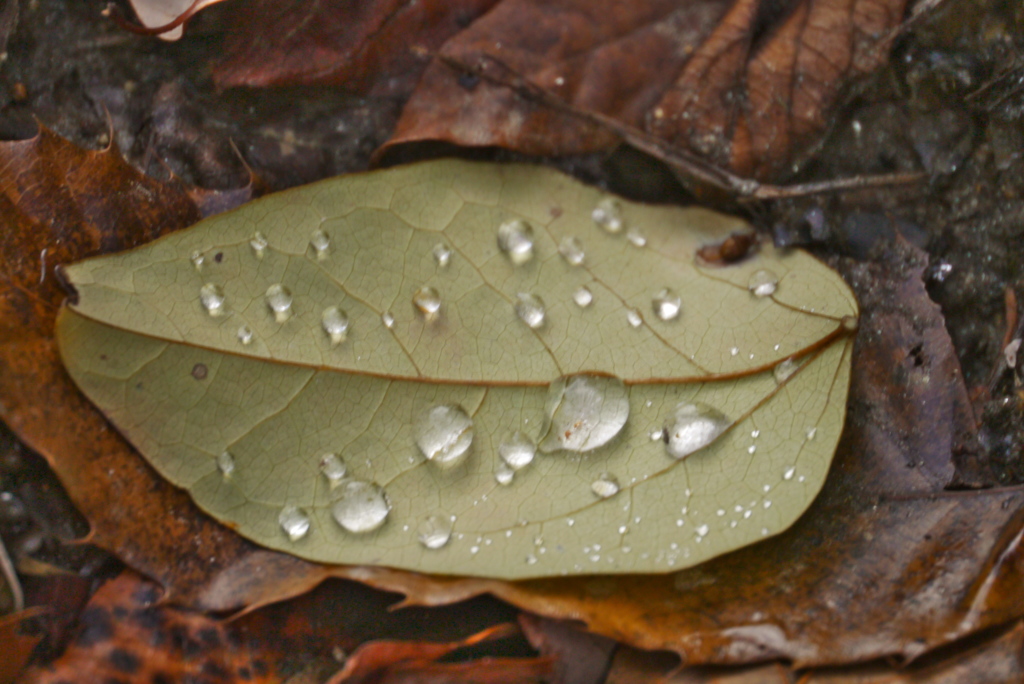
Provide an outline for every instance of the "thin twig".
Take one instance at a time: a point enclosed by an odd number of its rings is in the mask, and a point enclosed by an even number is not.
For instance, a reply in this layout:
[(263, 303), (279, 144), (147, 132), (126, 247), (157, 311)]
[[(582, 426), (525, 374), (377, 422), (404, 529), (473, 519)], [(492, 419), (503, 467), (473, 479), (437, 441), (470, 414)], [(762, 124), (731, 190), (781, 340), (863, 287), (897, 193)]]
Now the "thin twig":
[[(681, 170), (694, 179), (724, 190), (741, 199), (762, 200), (787, 198), (915, 182), (927, 176), (921, 172), (865, 176), (784, 186), (777, 186), (742, 177), (719, 167), (691, 152), (671, 144), (657, 137), (601, 113), (578, 109), (553, 93), (524, 78), (514, 70), (490, 55), (482, 55), (480, 63), (474, 66), (447, 55), (437, 53), (436, 58), (454, 71), (475, 75), (490, 83), (509, 88), (524, 98), (552, 108), (610, 132), (637, 149)], [(502, 71), (501, 76), (488, 71), (491, 65)]]

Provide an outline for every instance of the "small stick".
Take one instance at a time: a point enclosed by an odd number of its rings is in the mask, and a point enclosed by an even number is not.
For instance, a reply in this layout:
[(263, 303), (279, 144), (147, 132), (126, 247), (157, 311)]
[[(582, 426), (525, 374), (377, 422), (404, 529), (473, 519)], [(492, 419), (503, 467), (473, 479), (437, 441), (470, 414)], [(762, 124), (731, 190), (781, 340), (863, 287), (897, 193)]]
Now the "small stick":
[[(489, 55), (482, 55), (480, 63), (474, 67), (452, 57), (438, 53), (436, 58), (454, 71), (473, 74), (493, 84), (510, 88), (525, 98), (550, 107), (610, 131), (634, 147), (666, 163), (679, 168), (692, 177), (728, 192), (741, 199), (754, 200), (778, 199), (914, 182), (927, 176), (923, 172), (860, 176), (842, 179), (784, 186), (777, 186), (742, 177), (712, 164), (693, 153), (670, 144), (655, 136), (600, 113), (580, 110), (549, 91), (525, 79), (499, 60)], [(504, 78), (488, 72), (488, 61), (505, 72)]]

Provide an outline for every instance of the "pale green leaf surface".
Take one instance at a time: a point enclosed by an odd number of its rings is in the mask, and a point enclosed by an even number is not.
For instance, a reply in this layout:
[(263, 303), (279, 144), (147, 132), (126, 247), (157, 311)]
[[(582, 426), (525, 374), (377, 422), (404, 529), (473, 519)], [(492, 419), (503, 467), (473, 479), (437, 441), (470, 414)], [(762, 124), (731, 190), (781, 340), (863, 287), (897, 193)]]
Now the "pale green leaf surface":
[[(596, 226), (590, 214), (603, 195), (561, 174), (541, 168), (440, 161), (331, 180), (265, 198), (134, 251), (82, 262), (66, 270), (80, 297), (59, 319), (58, 334), (65, 363), (75, 381), (166, 478), (189, 491), (201, 508), (263, 545), (323, 562), (384, 565), (434, 573), (519, 578), (574, 573), (660, 572), (689, 566), (786, 529), (806, 509), (822, 484), (843, 424), (849, 376), (849, 350), (841, 319), (858, 314), (853, 295), (837, 275), (804, 253), (763, 246), (753, 258), (727, 268), (697, 265), (695, 250), (745, 226), (740, 221), (707, 211), (622, 203), (624, 219), (648, 239), (641, 248)], [(626, 382), (631, 414), (613, 441), (588, 453), (541, 453), (505, 487), (495, 482), (499, 444), (518, 429), (541, 441), (549, 382), (579, 372), (614, 375)], [(342, 456), (350, 477), (382, 485), (393, 508), (382, 528), (362, 535), (345, 532), (331, 517), (332, 489), (318, 466), (327, 451)], [(423, 411), (440, 404), (460, 404), (473, 419), (474, 439), (466, 462), (446, 471), (425, 460), (416, 447), (412, 424)], [(712, 405), (733, 421), (729, 430), (698, 452), (678, 462), (651, 435), (686, 400)], [(509, 218), (523, 218), (535, 229), (535, 258), (516, 267), (497, 247), (496, 227)], [(452, 540), (440, 549), (425, 549), (416, 538), (421, 521), (432, 515), (455, 516)], [(535, 331), (518, 320), (512, 306), (521, 291), (540, 295), (547, 304), (546, 324)], [(330, 305), (343, 307), (351, 321), (347, 340), (334, 347), (320, 325), (321, 312)], [(277, 521), (285, 505), (301, 506), (312, 518), (307, 536), (292, 542)], [(269, 285), (284, 283), (294, 295), (293, 315), (281, 324), (263, 299)], [(430, 322), (412, 305), (412, 294), (426, 284), (441, 292), (441, 314)], [(652, 310), (652, 296), (667, 286), (681, 296), (682, 314), (664, 322)], [(746, 287), (751, 274), (764, 268), (779, 276), (778, 290), (771, 297), (754, 297)], [(211, 317), (200, 303), (199, 290), (207, 282), (224, 288), (226, 315)], [(586, 251), (583, 266), (571, 266), (557, 252), (564, 236), (577, 236)], [(609, 499), (597, 499), (590, 485), (605, 472), (615, 476), (623, 489)], [(805, 361), (787, 381), (777, 384), (772, 367), (798, 353)], [(327, 257), (319, 260), (308, 242), (317, 228), (331, 236)], [(448, 267), (439, 267), (431, 251), (441, 241), (454, 250)], [(237, 469), (225, 478), (215, 463), (223, 451), (232, 453)], [(594, 293), (590, 307), (577, 307), (571, 295), (583, 284)], [(258, 230), (270, 244), (258, 260), (249, 243)], [(645, 322), (636, 329), (626, 320), (629, 307), (640, 311)], [(236, 333), (245, 324), (253, 331), (253, 343), (242, 346)], [(198, 270), (189, 259), (197, 251), (205, 258)], [(386, 311), (396, 320), (389, 330), (380, 319)], [(203, 379), (192, 376), (197, 363), (207, 368)]]

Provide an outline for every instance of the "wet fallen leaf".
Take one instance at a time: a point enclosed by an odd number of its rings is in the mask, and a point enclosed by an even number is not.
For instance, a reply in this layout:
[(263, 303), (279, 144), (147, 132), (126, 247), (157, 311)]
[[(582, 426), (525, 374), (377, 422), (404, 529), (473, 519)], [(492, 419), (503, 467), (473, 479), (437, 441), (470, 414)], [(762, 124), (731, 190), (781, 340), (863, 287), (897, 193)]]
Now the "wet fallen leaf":
[[(805, 254), (764, 247), (748, 260), (726, 267), (705, 267), (693, 260), (701, 244), (726, 238), (742, 224), (711, 212), (622, 203), (540, 167), (485, 165), (449, 160), (342, 178), (270, 197), (139, 250), (69, 266), (64, 272), (76, 291), (71, 307), (57, 319), (62, 355), (74, 380), (165, 477), (189, 491), (200, 506), (259, 544), (322, 562), (381, 565), (445, 574), (516, 578), (571, 574), (655, 572), (690, 566), (788, 528), (818, 492), (843, 425), (849, 362), (847, 339), (857, 306), (839, 277)], [(643, 233), (644, 248), (625, 239), (626, 228)]]
[[(669, 0), (625, 4), (572, 0), (542, 3), (529, 0), (484, 1), (457, 6), (432, 1), (407, 5), (391, 1), (361, 4), (356, 14), (346, 2), (317, 6), (256, 1), (240, 11), (236, 39), (226, 47), (226, 59), (213, 71), (220, 86), (329, 83), (361, 91), (413, 92), (389, 145), (436, 139), (466, 147), (499, 146), (538, 156), (573, 154), (611, 148), (619, 137), (572, 114), (539, 103), (513, 85), (516, 78), (547, 91), (572, 108), (608, 116), (733, 171), (763, 179), (786, 171), (819, 137), (844, 86), (886, 62), (892, 30), (902, 17), (906, 0), (803, 0), (778, 6), (752, 0), (688, 2)], [(417, 83), (420, 71), (434, 51), (466, 68), (459, 70), (435, 58)]]
[(23, 634), (23, 624), (42, 612), (39, 608), (31, 608), (19, 612), (0, 616), (0, 642), (4, 649), (4, 657), (0, 659), (0, 684), (12, 684), (18, 681), (22, 670), (29, 660), (35, 647), (41, 638), (37, 635)]

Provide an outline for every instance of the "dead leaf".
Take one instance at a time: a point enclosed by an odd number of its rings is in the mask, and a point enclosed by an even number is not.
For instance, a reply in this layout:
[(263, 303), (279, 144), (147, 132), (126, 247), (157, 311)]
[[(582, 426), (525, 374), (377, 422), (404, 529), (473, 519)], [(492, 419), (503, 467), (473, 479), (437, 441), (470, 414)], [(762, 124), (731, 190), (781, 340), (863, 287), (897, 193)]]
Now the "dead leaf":
[(184, 25), (190, 18), (203, 9), (223, 1), (224, 0), (130, 0), (133, 9), (142, 25), (159, 36), (162, 40), (173, 41), (178, 40), (183, 35)]
[(605, 680), (617, 643), (605, 637), (584, 631), (579, 624), (566, 620), (553, 620), (524, 613), (518, 618), (521, 628), (533, 647), (543, 655), (553, 658), (554, 669), (550, 684), (601, 684)]
[(0, 684), (13, 684), (21, 680), (20, 675), (32, 655), (33, 650), (41, 639), (41, 635), (33, 635), (24, 633), (24, 626), (26, 622), (39, 615), (44, 611), (36, 606), (25, 610), (0, 617), (0, 642), (4, 648), (4, 657), (0, 659)]

